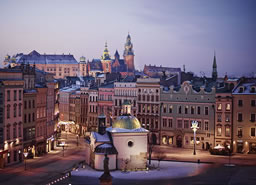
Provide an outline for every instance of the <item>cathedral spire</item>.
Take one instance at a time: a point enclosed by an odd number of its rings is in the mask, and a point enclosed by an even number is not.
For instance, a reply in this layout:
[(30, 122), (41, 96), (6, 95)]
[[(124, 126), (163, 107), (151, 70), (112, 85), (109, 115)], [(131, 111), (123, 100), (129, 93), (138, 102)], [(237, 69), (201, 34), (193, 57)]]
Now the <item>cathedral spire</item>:
[(216, 55), (214, 51), (213, 67), (212, 74), (212, 78), (215, 82), (217, 79), (217, 75), (218, 77), (217, 70), (217, 66), (216, 59)]
[(128, 32), (128, 36), (127, 36), (125, 45), (124, 56), (130, 55), (134, 55), (133, 46), (133, 44), (131, 42), (131, 37), (129, 33)]

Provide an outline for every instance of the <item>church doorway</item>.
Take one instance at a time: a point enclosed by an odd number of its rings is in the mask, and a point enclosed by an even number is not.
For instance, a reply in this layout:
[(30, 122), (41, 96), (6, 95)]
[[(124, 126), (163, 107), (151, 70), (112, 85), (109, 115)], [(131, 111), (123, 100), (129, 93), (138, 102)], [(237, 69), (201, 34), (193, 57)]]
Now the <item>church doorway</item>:
[(179, 134), (176, 138), (176, 143), (177, 147), (181, 148), (182, 146), (182, 136), (180, 135)]
[(152, 144), (155, 145), (157, 144), (157, 138), (156, 134), (153, 133), (151, 137)]

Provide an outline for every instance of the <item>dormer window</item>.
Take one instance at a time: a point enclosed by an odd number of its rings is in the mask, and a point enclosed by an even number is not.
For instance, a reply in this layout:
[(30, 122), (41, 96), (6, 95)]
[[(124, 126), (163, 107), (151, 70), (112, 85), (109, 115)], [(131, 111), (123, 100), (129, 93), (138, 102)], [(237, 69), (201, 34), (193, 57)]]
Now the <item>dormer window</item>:
[(239, 93), (243, 93), (244, 91), (244, 87), (239, 87)]
[(251, 93), (255, 93), (255, 87), (251, 87), (250, 91)]

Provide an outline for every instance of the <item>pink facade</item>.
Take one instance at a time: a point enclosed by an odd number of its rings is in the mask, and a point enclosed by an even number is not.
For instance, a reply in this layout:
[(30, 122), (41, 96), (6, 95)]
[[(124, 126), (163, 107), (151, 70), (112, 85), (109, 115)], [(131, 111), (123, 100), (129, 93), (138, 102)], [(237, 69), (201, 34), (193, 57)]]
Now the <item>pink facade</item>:
[(99, 88), (98, 101), (98, 109), (99, 115), (102, 114), (104, 114), (106, 117), (106, 123), (108, 127), (111, 123), (112, 113), (114, 109), (113, 106), (114, 88), (114, 84), (109, 84), (107, 85)]
[(4, 167), (4, 166), (20, 162), (23, 160), (23, 151), (22, 153), (23, 146), (22, 142), (23, 138), (23, 86), (24, 82), (20, 79), (21, 80), (6, 80), (2, 81), (1, 88), (1, 94), (3, 98), (3, 124), (4, 122), (3, 129), (3, 145), (0, 149), (0, 167)]
[(37, 105), (36, 124), (36, 155), (39, 156), (44, 153), (46, 152), (46, 141), (47, 135), (46, 131), (47, 126), (46, 122), (47, 122), (46, 112), (47, 104), (47, 97), (46, 99), (47, 93), (47, 88), (45, 87), (39, 87), (41, 88), (37, 88), (37, 102), (36, 100)]

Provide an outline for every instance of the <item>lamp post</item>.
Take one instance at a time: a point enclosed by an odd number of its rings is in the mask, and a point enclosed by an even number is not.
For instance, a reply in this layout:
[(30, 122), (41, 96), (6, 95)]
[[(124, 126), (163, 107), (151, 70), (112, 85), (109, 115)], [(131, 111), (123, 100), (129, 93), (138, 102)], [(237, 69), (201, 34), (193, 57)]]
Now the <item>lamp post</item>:
[(198, 126), (198, 122), (197, 121), (193, 121), (192, 124), (192, 126), (191, 127), (194, 132), (194, 150), (193, 155), (196, 155), (196, 132), (199, 127)]
[(65, 142), (63, 142), (59, 145), (62, 146), (63, 150), (63, 158), (64, 156), (64, 152)]
[(23, 153), (25, 158), (24, 159), (25, 166), (24, 170), (26, 170), (26, 159), (28, 155), (28, 152), (25, 152)]
[(78, 139), (79, 135), (78, 134), (76, 135), (77, 139), (77, 147), (78, 145)]

